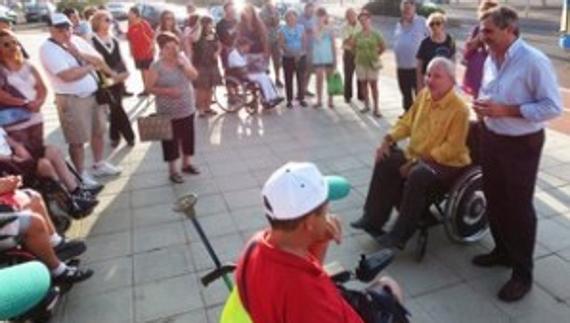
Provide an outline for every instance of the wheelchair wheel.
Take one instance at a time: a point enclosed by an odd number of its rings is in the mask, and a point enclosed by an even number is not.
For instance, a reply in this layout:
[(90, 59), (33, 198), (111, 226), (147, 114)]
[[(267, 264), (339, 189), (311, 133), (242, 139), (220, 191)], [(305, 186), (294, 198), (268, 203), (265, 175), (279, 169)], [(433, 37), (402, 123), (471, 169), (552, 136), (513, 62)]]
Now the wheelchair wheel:
[(446, 205), (445, 211), (444, 226), (447, 234), (450, 239), (456, 242), (463, 243), (471, 243), (481, 240), (488, 231), (487, 204), (482, 188), (482, 173), (480, 167), (472, 167), (467, 170), (455, 183), (450, 192)]
[(220, 108), (226, 112), (234, 113), (238, 111), (244, 106), (246, 97), (245, 90), (241, 85), (240, 81), (234, 78), (230, 77), (226, 77), (225, 84), (219, 85), (214, 88), (214, 93), (213, 93), (215, 102)]

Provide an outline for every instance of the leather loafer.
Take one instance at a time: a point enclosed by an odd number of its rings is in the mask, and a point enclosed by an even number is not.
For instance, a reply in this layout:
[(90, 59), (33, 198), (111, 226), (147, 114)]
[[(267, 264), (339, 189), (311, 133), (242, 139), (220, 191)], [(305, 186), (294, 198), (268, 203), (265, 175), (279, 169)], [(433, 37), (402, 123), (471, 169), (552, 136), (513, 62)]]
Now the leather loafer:
[(513, 302), (517, 301), (521, 299), (531, 290), (532, 286), (532, 282), (528, 282), (515, 278), (511, 278), (500, 290), (497, 296), (501, 301), (508, 302)]
[(477, 255), (472, 260), (472, 264), (476, 266), (486, 268), (498, 266), (509, 267), (512, 265), (508, 258), (499, 254), (495, 252), (490, 252), (492, 253)]

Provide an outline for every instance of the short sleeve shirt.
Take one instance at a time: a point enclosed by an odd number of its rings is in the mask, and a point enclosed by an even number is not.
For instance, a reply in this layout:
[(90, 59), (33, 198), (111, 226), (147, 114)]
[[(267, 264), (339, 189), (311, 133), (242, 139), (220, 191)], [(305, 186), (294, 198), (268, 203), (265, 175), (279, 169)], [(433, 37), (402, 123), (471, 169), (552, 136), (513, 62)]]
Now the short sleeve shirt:
[[(97, 89), (97, 82), (93, 74), (88, 74), (78, 80), (66, 82), (56, 75), (71, 68), (80, 66), (80, 63), (68, 52), (59, 45), (47, 39), (40, 48), (40, 60), (45, 70), (53, 88), (56, 94), (66, 94), (75, 95), (83, 97), (93, 94)], [(99, 53), (88, 43), (80, 37), (72, 35), (70, 40), (77, 48), (81, 52), (91, 55), (100, 57)]]
[(421, 43), (430, 34), (426, 24), (426, 19), (420, 16), (416, 15), (409, 24), (403, 25), (401, 21), (397, 23), (394, 33), (393, 48), (395, 55), (397, 68), (406, 69), (415, 69), (417, 64), (416, 59), (416, 55)]
[(305, 31), (304, 26), (299, 24), (294, 27), (292, 27), (285, 25), (281, 27), (280, 31), (283, 36), (284, 40), (284, 51), (283, 55), (287, 57), (291, 57), (298, 56), (304, 54), (303, 41), (303, 35)]
[(427, 67), (433, 58), (438, 57), (445, 57), (451, 59), (453, 59), (456, 51), (455, 42), (450, 35), (447, 35), (446, 40), (442, 43), (437, 43), (432, 40), (431, 37), (426, 37), (421, 43), (416, 57), (423, 62), (422, 68), (422, 72), (426, 74)]
[[(246, 263), (241, 258), (236, 271), (236, 278), (240, 279), (237, 286), (244, 286), (248, 296), (246, 301), (248, 310), (253, 322), (260, 323), (288, 323), (311, 322), (344, 323), (362, 323), (363, 321), (351, 306), (346, 302), (317, 259), (311, 256), (305, 258), (289, 253), (269, 244), (266, 239), (268, 232), (260, 232), (252, 239), (258, 242), (250, 252)], [(245, 274), (241, 274), (245, 267)]]
[(240, 68), (247, 67), (247, 62), (246, 58), (242, 55), (241, 55), (237, 49), (233, 49), (230, 53), (228, 57), (228, 66), (231, 68)]
[(363, 66), (368, 68), (372, 68), (377, 66), (379, 61), (379, 47), (384, 44), (384, 40), (382, 36), (379, 32), (371, 31), (367, 34), (363, 32), (359, 32), (355, 37), (355, 61), (356, 65)]
[(127, 33), (127, 38), (129, 42), (131, 47), (131, 51), (132, 55), (135, 60), (148, 60), (154, 58), (154, 32), (151, 27), (149, 23), (145, 20), (141, 18), (141, 21), (129, 26)]

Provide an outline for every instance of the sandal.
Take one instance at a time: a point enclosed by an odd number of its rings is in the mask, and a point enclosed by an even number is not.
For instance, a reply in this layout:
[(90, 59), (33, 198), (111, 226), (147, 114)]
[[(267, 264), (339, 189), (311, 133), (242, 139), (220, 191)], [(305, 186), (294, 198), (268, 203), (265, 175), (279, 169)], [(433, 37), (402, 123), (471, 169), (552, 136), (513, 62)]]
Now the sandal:
[(185, 166), (181, 169), (183, 173), (195, 175), (200, 174), (200, 172), (195, 166), (191, 165), (186, 165), (188, 166)]
[(322, 107), (322, 104), (320, 103), (314, 103), (312, 107), (316, 109), (318, 109)]
[(184, 179), (183, 178), (180, 174), (176, 173), (172, 173), (174, 174), (170, 174), (169, 178), (171, 182), (176, 183), (174, 184), (179, 184), (184, 183)]
[(382, 118), (384, 116), (378, 111), (374, 111), (373, 113), (374, 117), (378, 118)]

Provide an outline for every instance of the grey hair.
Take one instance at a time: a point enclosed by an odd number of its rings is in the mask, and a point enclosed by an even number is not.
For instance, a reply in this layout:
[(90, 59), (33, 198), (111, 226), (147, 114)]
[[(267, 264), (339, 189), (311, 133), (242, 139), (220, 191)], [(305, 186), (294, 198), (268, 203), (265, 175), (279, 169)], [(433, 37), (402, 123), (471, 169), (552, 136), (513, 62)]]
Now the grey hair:
[(429, 71), (437, 67), (442, 67), (443, 69), (448, 75), (454, 83), (456, 82), (455, 71), (455, 66), (454, 62), (449, 59), (445, 57), (439, 57), (435, 58), (431, 60), (427, 67), (427, 71)]
[(518, 21), (518, 16), (517, 12), (513, 9), (507, 6), (498, 6), (483, 12), (480, 17), (480, 22), (489, 18), (498, 28), (503, 30), (510, 26), (513, 27), (514, 32), (518, 32), (519, 28)]

